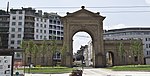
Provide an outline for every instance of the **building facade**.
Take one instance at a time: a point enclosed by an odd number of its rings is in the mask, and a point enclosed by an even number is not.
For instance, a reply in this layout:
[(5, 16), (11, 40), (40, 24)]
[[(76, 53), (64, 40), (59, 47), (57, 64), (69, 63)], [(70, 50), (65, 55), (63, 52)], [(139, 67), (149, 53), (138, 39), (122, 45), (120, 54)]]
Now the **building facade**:
[(8, 48), (8, 40), (9, 36), (8, 38), (9, 34), (9, 26), (10, 20), (9, 22), (10, 18), (9, 16), (11, 15), (7, 14), (9, 13), (3, 10), (0, 10), (0, 42), (1, 40), (0, 45), (0, 49), (5, 48), (5, 49)]
[(121, 29), (116, 29), (108, 30), (104, 31), (104, 35), (103, 33), (104, 37), (104, 39), (107, 40), (121, 40), (136, 39), (142, 39), (143, 45), (143, 50), (145, 61), (146, 64), (150, 64), (150, 46), (149, 48), (150, 44), (150, 28), (123, 28)]
[(9, 32), (9, 40), (8, 44), (9, 44), (8, 48), (13, 48), (11, 49), (16, 48), (14, 49), (20, 48), (20, 44), (22, 41), (23, 40), (31, 40), (29, 39), (36, 40), (51, 40), (53, 36), (54, 36), (56, 40), (62, 40), (63, 38), (63, 25), (61, 24), (60, 17), (60, 16), (56, 14), (58, 13), (48, 13), (44, 12), (44, 15), (41, 10), (37, 10), (39, 11), (37, 13), (35, 9), (28, 7), (30, 8), (14, 9), (10, 9), (10, 15)]
[[(2, 42), (0, 48), (16, 49), (20, 49), (20, 45), (23, 39), (24, 40), (53, 40), (51, 39), (58, 40), (62, 40), (63, 38), (63, 25), (61, 24), (60, 17), (57, 13), (45, 13), (47, 12), (42, 13), (41, 9), (40, 11), (39, 9), (37, 13), (36, 10), (30, 7), (28, 8), (14, 9), (10, 9), (10, 12), (6, 11), (0, 10), (0, 41)], [(20, 52), (15, 52), (15, 56), (14, 54), (15, 59), (20, 60), (22, 59), (22, 53)]]

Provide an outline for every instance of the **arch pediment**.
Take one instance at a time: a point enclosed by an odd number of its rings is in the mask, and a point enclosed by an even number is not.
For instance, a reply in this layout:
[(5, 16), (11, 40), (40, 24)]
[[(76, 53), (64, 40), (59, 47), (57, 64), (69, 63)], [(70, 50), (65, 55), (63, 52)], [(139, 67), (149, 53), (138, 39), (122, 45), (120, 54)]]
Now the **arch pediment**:
[(86, 17), (92, 18), (99, 17), (103, 19), (105, 19), (105, 17), (100, 15), (100, 13), (99, 12), (95, 13), (92, 12), (83, 8), (75, 12), (71, 13), (67, 13), (67, 15), (63, 18), (73, 17), (71, 18), (76, 17), (83, 17), (81, 18), (85, 17), (88, 18)]

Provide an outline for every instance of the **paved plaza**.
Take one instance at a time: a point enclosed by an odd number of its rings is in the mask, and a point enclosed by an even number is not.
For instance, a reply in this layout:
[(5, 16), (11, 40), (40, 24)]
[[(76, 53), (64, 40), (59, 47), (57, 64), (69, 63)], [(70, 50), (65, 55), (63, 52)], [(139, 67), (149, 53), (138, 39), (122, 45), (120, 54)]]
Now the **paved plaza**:
[[(150, 72), (146, 72), (132, 71), (112, 71), (107, 69), (99, 68), (93, 68), (91, 69), (84, 69), (83, 74), (83, 76), (150, 76)], [(25, 76), (69, 76), (70, 73), (66, 73), (64, 74), (25, 74)]]

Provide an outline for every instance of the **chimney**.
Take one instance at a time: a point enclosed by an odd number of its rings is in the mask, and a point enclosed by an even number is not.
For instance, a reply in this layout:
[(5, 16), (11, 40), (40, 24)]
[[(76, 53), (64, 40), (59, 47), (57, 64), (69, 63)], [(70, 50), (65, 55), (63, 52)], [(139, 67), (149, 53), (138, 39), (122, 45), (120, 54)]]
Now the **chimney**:
[(40, 16), (42, 16), (42, 10), (38, 10), (39, 17)]
[(7, 14), (9, 11), (9, 1), (7, 4)]

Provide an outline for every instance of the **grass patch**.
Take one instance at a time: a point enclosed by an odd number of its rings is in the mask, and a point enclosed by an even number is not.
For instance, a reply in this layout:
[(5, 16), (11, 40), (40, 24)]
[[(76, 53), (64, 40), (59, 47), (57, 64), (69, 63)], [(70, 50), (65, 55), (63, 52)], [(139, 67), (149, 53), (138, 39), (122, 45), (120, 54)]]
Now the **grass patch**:
[[(68, 73), (72, 71), (73, 70), (75, 70), (73, 68), (63, 67), (36, 67), (32, 68), (25, 68), (25, 72), (27, 73), (31, 72), (29, 73), (38, 73), (51, 74), (55, 74), (58, 73), (56, 74), (61, 73)], [(20, 68), (17, 70), (24, 70), (24, 68)]]
[(114, 71), (150, 71), (150, 65), (128, 65), (124, 66), (118, 66), (108, 67), (108, 69), (110, 69)]

